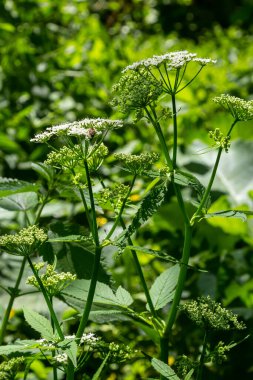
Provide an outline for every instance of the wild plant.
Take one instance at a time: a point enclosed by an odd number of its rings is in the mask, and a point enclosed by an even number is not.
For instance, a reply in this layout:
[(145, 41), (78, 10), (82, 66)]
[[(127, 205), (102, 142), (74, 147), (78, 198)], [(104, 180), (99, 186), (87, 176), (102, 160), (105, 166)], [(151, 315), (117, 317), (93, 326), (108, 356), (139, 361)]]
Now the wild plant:
[[(13, 287), (4, 289), (9, 295), (9, 301), (2, 322), (0, 341), (3, 345), (12, 307), (16, 298), (24, 294), (20, 286), (26, 266), (30, 267), (31, 274), (26, 281), (29, 286), (43, 295), (47, 309), (47, 315), (42, 315), (25, 306), (24, 316), (27, 323), (40, 335), (39, 339), (19, 340), (0, 347), (0, 353), (5, 359), (0, 366), (0, 378), (14, 378), (19, 368), (24, 368), (23, 379), (27, 378), (33, 359), (43, 359), (51, 369), (51, 379), (104, 379), (109, 364), (146, 358), (148, 373), (158, 373), (161, 379), (203, 379), (205, 363), (221, 363), (236, 343), (225, 344), (222, 340), (211, 346), (210, 337), (213, 331), (241, 330), (246, 327), (231, 311), (224, 308), (209, 296), (191, 300), (181, 299), (187, 277), (195, 270), (189, 263), (193, 236), (205, 218), (219, 216), (227, 217), (252, 214), (249, 210), (224, 210), (214, 213), (208, 212), (212, 203), (211, 192), (222, 153), (228, 153), (231, 143), (231, 135), (237, 123), (253, 119), (253, 102), (225, 94), (213, 98), (214, 102), (223, 107), (233, 118), (225, 134), (218, 129), (209, 132), (209, 137), (213, 140), (212, 148), (218, 150), (209, 181), (206, 187), (190, 172), (181, 167), (178, 158), (178, 118), (181, 112), (177, 105), (177, 96), (196, 80), (204, 68), (215, 63), (212, 59), (199, 57), (186, 51), (179, 51), (157, 56), (134, 63), (125, 68), (119, 81), (114, 87), (112, 105), (127, 114), (135, 112), (135, 129), (141, 121), (148, 128), (152, 128), (158, 142), (156, 152), (133, 154), (123, 152), (109, 153), (110, 135), (128, 127), (130, 123), (121, 120), (95, 119), (88, 118), (51, 127), (36, 135), (31, 142), (47, 144), (48, 154), (44, 163), (33, 163), (32, 167), (41, 178), (36, 184), (14, 179), (1, 179), (0, 194), (5, 201), (0, 207), (16, 210), (24, 215), (20, 231), (0, 236), (0, 245), (3, 253), (21, 257), (19, 275)], [(159, 210), (166, 201), (169, 191), (174, 193), (184, 224), (184, 239), (179, 260), (167, 250), (158, 250), (138, 245), (138, 232)], [(125, 255), (131, 255), (145, 298), (141, 309), (135, 307), (136, 295), (113, 280), (113, 272), (107, 284), (99, 280), (99, 273), (105, 252), (114, 252), (115, 265)], [(173, 333), (178, 313), (187, 315), (203, 332), (203, 342), (201, 354), (193, 360), (185, 355), (178, 357), (174, 369), (168, 364), (169, 351), (173, 349)], [(66, 193), (71, 193), (74, 204), (82, 205), (83, 216), (76, 234), (55, 233), (48, 224), (43, 224), (43, 209), (57, 199), (62, 199)], [(153, 357), (139, 349), (138, 343), (130, 342), (128, 346), (116, 341), (109, 342), (89, 330), (90, 321), (128, 323), (136, 326), (152, 339), (156, 353)], [(70, 269), (62, 272), (57, 263), (57, 249), (51, 258), (44, 251), (60, 243), (82, 247), (94, 257), (91, 278), (82, 280)], [(139, 253), (152, 256), (163, 263), (165, 269), (150, 285), (146, 280), (139, 258)], [(67, 326), (53, 307), (57, 297), (77, 311), (73, 317), (76, 329), (72, 335), (66, 334)], [(137, 207), (132, 201), (136, 195), (136, 187), (140, 178), (144, 178), (145, 189)], [(89, 373), (89, 360), (95, 352), (100, 356), (101, 364), (95, 373)], [(110, 173), (115, 163), (121, 168), (120, 173), (127, 174), (127, 184), (123, 176), (115, 181)], [(184, 188), (192, 189), (192, 196), (190, 200), (185, 195)], [(190, 201), (195, 209), (187, 207)], [(86, 265), (84, 256), (80, 265)]]

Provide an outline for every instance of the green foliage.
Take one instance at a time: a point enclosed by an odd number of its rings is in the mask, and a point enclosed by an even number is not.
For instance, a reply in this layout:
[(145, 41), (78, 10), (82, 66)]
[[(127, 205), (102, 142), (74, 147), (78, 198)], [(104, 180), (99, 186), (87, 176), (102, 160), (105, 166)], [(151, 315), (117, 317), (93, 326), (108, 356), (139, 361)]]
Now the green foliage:
[(156, 371), (167, 379), (171, 379), (172, 378), (176, 380), (180, 380), (172, 368), (160, 360), (153, 358), (151, 361), (152, 366), (153, 366)]
[[(177, 284), (179, 272), (179, 265), (175, 265), (170, 268), (164, 271), (161, 275), (157, 277), (150, 290), (150, 294), (155, 310), (159, 310), (160, 309), (170, 302), (171, 302), (174, 296), (176, 284)], [(149, 308), (147, 304), (146, 306), (149, 311)]]
[(23, 309), (24, 313), (25, 319), (30, 326), (35, 330), (40, 333), (41, 337), (50, 341), (54, 341), (56, 337), (55, 336), (54, 332), (50, 323), (50, 321), (41, 315), (33, 311), (26, 308)]

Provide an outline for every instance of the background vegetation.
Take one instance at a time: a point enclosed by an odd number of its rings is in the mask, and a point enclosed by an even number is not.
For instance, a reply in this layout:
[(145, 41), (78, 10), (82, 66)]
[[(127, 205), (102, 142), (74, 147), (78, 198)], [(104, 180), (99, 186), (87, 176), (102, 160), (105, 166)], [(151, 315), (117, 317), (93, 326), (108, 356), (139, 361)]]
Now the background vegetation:
[[(253, 92), (253, 53), (252, 20), (253, 8), (251, 1), (149, 0), (88, 1), (3, 0), (0, 4), (0, 176), (37, 181), (37, 176), (31, 167), (31, 161), (43, 161), (47, 152), (45, 147), (28, 142), (35, 133), (52, 124), (89, 117), (117, 117), (132, 120), (133, 115), (121, 115), (110, 106), (112, 85), (119, 77), (122, 68), (131, 62), (168, 51), (187, 50), (217, 60), (216, 66), (203, 71), (199, 80), (182, 95), (179, 127), (181, 151), (185, 153), (181, 164), (194, 171), (204, 182), (207, 177), (214, 151), (205, 148), (209, 143), (207, 130), (227, 127), (227, 114), (217, 111), (211, 99), (224, 92), (250, 100)], [(253, 238), (253, 218), (245, 222), (238, 219), (230, 220), (219, 218), (206, 221), (194, 237), (193, 257), (191, 263), (209, 271), (196, 273), (188, 283), (184, 298), (193, 298), (203, 294), (210, 294), (244, 318), (250, 335), (253, 327), (253, 258), (252, 254)], [(231, 154), (224, 155), (213, 195), (218, 209), (233, 207), (252, 209), (253, 189), (253, 170), (252, 161), (253, 143), (252, 122), (242, 124), (234, 131)], [(181, 244), (183, 232), (180, 213), (171, 194), (167, 203), (149, 223), (143, 227), (138, 237), (138, 243), (150, 244), (150, 248), (163, 248), (169, 239), (171, 252), (176, 258), (180, 257)], [(253, 370), (252, 363), (253, 342), (251, 337), (231, 351), (228, 362), (221, 367), (210, 368), (206, 374), (206, 379), (251, 379)], [(111, 135), (107, 143), (111, 149), (135, 153), (157, 149), (152, 130), (142, 126), (118, 131)], [(112, 274), (115, 283), (137, 290), (142, 300), (141, 289), (133, 272), (130, 257), (126, 253), (121, 260), (112, 260), (109, 254), (104, 259), (106, 270)], [(42, 216), (42, 225), (54, 220), (54, 230), (64, 221), (65, 227), (81, 218), (81, 211), (77, 207), (74, 212), (71, 206), (73, 199), (51, 203)], [(177, 348), (170, 358), (183, 353), (193, 354), (198, 351), (201, 340), (199, 333), (186, 319), (173, 333)], [(138, 347), (138, 328), (134, 329), (127, 324), (121, 325), (109, 325), (103, 329), (90, 325), (99, 334), (127, 343), (132, 339)], [(31, 334), (20, 311), (23, 302), (20, 298), (14, 306), (6, 343)], [(142, 378), (146, 361), (140, 360), (119, 370), (112, 367), (107, 379), (116, 379), (116, 369), (121, 374), (119, 379), (131, 380)], [(11, 286), (19, 263), (16, 258), (11, 259), (2, 254), (0, 264), (1, 277), (6, 286)], [(21, 216), (16, 213), (0, 209), (1, 216), (0, 224), (1, 234), (18, 229)], [(143, 255), (141, 259), (146, 276), (151, 280), (153, 272), (159, 274), (164, 269), (160, 263)], [(39, 361), (33, 365), (34, 376), (30, 379), (47, 379), (47, 368)], [(77, 271), (79, 278), (89, 278), (89, 273), (81, 269), (80, 263), (74, 254), (71, 258), (72, 271)], [(66, 268), (69, 256), (61, 251), (59, 255), (59, 265)], [(147, 350), (152, 348), (149, 340), (141, 338)], [(59, 311), (69, 315), (70, 311), (63, 310), (63, 306), (59, 303)], [(7, 301), (3, 293), (2, 310)], [(38, 301), (36, 306), (38, 311), (43, 311)], [(107, 275), (103, 268), (101, 276), (105, 279)], [(118, 179), (118, 171), (115, 167), (114, 176)]]

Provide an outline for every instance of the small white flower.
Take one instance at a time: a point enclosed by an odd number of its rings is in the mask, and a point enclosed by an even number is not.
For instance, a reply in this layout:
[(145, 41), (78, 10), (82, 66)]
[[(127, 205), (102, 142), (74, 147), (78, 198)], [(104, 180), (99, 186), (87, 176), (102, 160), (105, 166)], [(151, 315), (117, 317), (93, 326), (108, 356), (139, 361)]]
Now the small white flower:
[(91, 345), (97, 342), (98, 340), (99, 342), (99, 338), (94, 335), (96, 334), (92, 333), (86, 333), (88, 334), (83, 334), (80, 340), (80, 344), (89, 344)]
[(66, 353), (62, 353), (62, 354), (57, 355), (53, 358), (59, 363), (66, 364), (68, 360), (68, 357)]
[(180, 51), (167, 53), (159, 56), (155, 55), (151, 58), (145, 59), (134, 63), (126, 67), (122, 72), (124, 73), (129, 70), (133, 70), (135, 71), (142, 67), (149, 68), (158, 67), (162, 64), (166, 64), (167, 70), (175, 70), (179, 69), (191, 61), (200, 63), (202, 67), (210, 63), (215, 63), (216, 61), (209, 58), (198, 58), (196, 53), (190, 53), (186, 50)]

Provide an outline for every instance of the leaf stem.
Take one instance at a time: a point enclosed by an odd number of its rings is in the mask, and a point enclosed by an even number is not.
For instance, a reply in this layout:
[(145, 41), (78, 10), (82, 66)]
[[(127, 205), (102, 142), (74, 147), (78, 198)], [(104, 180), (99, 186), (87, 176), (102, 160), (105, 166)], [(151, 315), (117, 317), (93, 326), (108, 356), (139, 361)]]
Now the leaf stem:
[[(194, 214), (191, 220), (191, 224), (193, 225), (197, 219), (201, 216), (203, 208), (204, 208), (207, 200), (210, 194), (212, 187), (217, 171), (220, 161), (221, 155), (223, 150), (223, 146), (218, 149), (218, 153), (216, 159), (209, 182), (207, 186), (202, 199), (197, 210)], [(230, 128), (227, 134), (227, 137), (229, 137), (234, 127), (238, 120), (236, 119), (235, 119)]]
[(206, 350), (208, 342), (208, 331), (205, 330), (203, 341), (203, 343), (201, 355), (198, 369), (197, 376), (196, 380), (201, 380), (203, 375), (203, 370), (205, 358)]
[(26, 257), (24, 257), (19, 271), (18, 277), (16, 281), (15, 285), (10, 294), (10, 298), (8, 304), (8, 305), (5, 311), (1, 328), (0, 333), (0, 345), (2, 345), (4, 340), (4, 335), (5, 337), (6, 330), (10, 315), (13, 304), (17, 295), (19, 291), (19, 287), (23, 274), (26, 262)]
[(56, 315), (49, 297), (47, 291), (42, 282), (29, 256), (27, 256), (27, 258), (28, 262), (37, 281), (46, 303), (50, 313), (50, 316), (54, 324), (56, 330), (60, 339), (63, 340), (64, 340), (64, 335), (61, 329), (58, 319)]
[(185, 224), (185, 235), (183, 251), (182, 258), (180, 262), (180, 270), (177, 284), (175, 294), (173, 300), (167, 319), (165, 323), (165, 327), (163, 336), (161, 340), (161, 360), (167, 363), (168, 353), (168, 348), (169, 336), (176, 318), (178, 306), (180, 302), (182, 293), (184, 286), (188, 265), (190, 253), (192, 236), (192, 228), (189, 224)]

